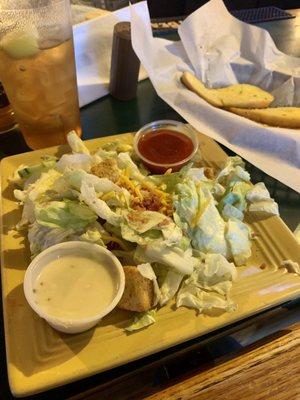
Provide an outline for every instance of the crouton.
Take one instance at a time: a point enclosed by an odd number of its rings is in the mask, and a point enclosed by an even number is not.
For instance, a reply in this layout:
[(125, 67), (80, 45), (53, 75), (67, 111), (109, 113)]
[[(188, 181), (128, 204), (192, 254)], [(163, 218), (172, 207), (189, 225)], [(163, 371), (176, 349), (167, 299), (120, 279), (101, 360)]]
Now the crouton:
[(125, 280), (125, 289), (122, 297), (118, 305), (119, 308), (132, 311), (141, 312), (147, 311), (152, 308), (155, 304), (155, 295), (153, 281), (149, 279), (144, 277), (135, 266), (124, 266)]

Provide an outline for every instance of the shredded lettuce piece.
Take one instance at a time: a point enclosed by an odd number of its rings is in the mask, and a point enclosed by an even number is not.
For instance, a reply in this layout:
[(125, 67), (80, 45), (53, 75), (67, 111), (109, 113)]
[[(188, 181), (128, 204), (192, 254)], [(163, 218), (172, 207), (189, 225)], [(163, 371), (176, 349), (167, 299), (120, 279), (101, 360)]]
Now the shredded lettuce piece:
[(150, 325), (156, 322), (155, 317), (156, 313), (156, 309), (154, 309), (141, 313), (137, 313), (133, 320), (133, 321), (130, 325), (125, 328), (125, 330), (129, 332), (133, 332), (149, 326)]
[(96, 175), (90, 174), (81, 169), (69, 172), (64, 174), (65, 178), (69, 185), (73, 187), (78, 190), (80, 190), (82, 185), (83, 181), (90, 183), (89, 184), (94, 186), (95, 191), (103, 194), (112, 191), (116, 191), (120, 192), (125, 190), (122, 189), (108, 178), (100, 178)]
[(237, 208), (231, 204), (225, 204), (221, 212), (221, 214), (224, 220), (227, 221), (230, 219), (237, 219), (242, 221), (244, 218), (244, 213)]
[(106, 202), (98, 198), (94, 186), (88, 180), (83, 179), (81, 186), (81, 193), (80, 197), (82, 201), (83, 201), (89, 206), (91, 210), (95, 213), (101, 218), (107, 221), (113, 225), (119, 225), (122, 219), (122, 217), (110, 209)]
[(243, 160), (238, 156), (233, 156), (235, 157), (228, 157), (226, 160), (225, 164), (217, 176), (216, 179), (219, 183), (223, 184), (226, 186), (230, 183), (236, 182), (239, 181), (243, 181), (247, 182), (250, 181), (250, 176), (248, 172), (243, 168), (245, 168), (245, 164)]
[(279, 215), (278, 204), (271, 198), (269, 193), (263, 182), (259, 182), (247, 193), (246, 197), (249, 203), (250, 202), (248, 210), (251, 213), (255, 213), (260, 215), (266, 217), (274, 215)]
[(88, 149), (84, 143), (79, 137), (75, 131), (74, 130), (70, 132), (69, 132), (67, 136), (67, 140), (69, 145), (70, 146), (73, 153), (80, 153), (87, 154), (89, 155), (90, 153)]
[(173, 270), (168, 269), (165, 277), (160, 288), (161, 295), (160, 300), (160, 305), (162, 306), (166, 304), (167, 302), (173, 298), (178, 290), (181, 283), (183, 279), (184, 275), (177, 272)]
[(40, 204), (35, 207), (35, 213), (36, 221), (41, 225), (53, 228), (57, 228), (79, 230), (84, 228), (88, 225), (96, 221), (98, 217), (89, 207), (84, 204), (81, 204), (75, 201), (66, 199), (63, 201), (52, 201), (45, 204)]
[(114, 141), (106, 143), (102, 146), (102, 150), (109, 151), (114, 151), (117, 153), (125, 152), (130, 153), (131, 153), (133, 149), (132, 145), (121, 142), (117, 140), (115, 141)]
[(103, 241), (102, 236), (102, 235), (106, 233), (103, 227), (97, 222), (95, 222), (95, 223), (88, 226), (85, 232), (80, 235), (80, 240), (88, 242), (97, 244), (103, 247), (106, 247)]
[(226, 311), (231, 311), (235, 309), (234, 303), (230, 300), (229, 295), (232, 286), (232, 282), (236, 279), (237, 273), (234, 264), (228, 262), (225, 257), (219, 254), (203, 254), (201, 262), (195, 266), (194, 270), (191, 276), (184, 281), (178, 293), (176, 303), (177, 307), (184, 306), (197, 309), (201, 313), (212, 312), (214, 309)]
[(235, 182), (228, 186), (228, 188), (224, 196), (220, 201), (218, 207), (221, 211), (225, 204), (230, 204), (232, 205), (242, 212), (244, 212), (246, 208), (246, 198), (247, 194), (252, 187), (250, 183), (244, 182)]
[(166, 246), (179, 243), (182, 238), (182, 233), (180, 228), (176, 226), (172, 219), (158, 212), (152, 211), (131, 211), (124, 214), (124, 219), (121, 225), (121, 236), (125, 239), (131, 242), (135, 242), (142, 246), (152, 242), (154, 240), (163, 239)]
[(270, 195), (264, 183), (262, 182), (260, 182), (256, 184), (247, 192), (246, 196), (247, 200), (252, 203), (259, 201), (263, 201), (267, 200), (267, 202), (270, 198)]
[(54, 184), (61, 176), (59, 172), (51, 168), (48, 172), (42, 172), (41, 176), (34, 182), (29, 184), (22, 190), (15, 189), (14, 194), (15, 198), (20, 201), (23, 205), (22, 217), (16, 227), (18, 229), (20, 229), (26, 225), (35, 221), (35, 215), (34, 211), (37, 204), (51, 200), (51, 195)]
[(69, 171), (74, 170), (83, 170), (87, 172), (90, 170), (92, 163), (92, 158), (89, 154), (81, 153), (77, 153), (73, 154), (64, 154), (56, 164), (56, 168), (61, 172)]
[(178, 225), (178, 217), (181, 221), (182, 230), (187, 224), (187, 236), (191, 239), (192, 245), (195, 249), (205, 252), (218, 253), (226, 256), (228, 252), (227, 244), (225, 238), (225, 222), (221, 217), (215, 205), (215, 201), (208, 188), (202, 183), (195, 184), (193, 180), (187, 180), (182, 183), (177, 185), (176, 190), (177, 194), (174, 198), (174, 204), (177, 216), (175, 220)]
[(175, 191), (176, 185), (180, 183), (188, 174), (191, 168), (191, 164), (187, 164), (189, 165), (184, 166), (179, 172), (169, 173), (161, 175), (151, 175), (147, 178), (157, 186), (159, 186), (165, 191), (168, 193), (172, 193)]
[(244, 265), (249, 257), (251, 256), (251, 246), (250, 233), (251, 233), (250, 229), (246, 224), (241, 221), (237, 220), (232, 220), (230, 219), (227, 224), (226, 238), (229, 244), (230, 248), (234, 261), (237, 266)]
[(211, 199), (204, 209), (195, 227), (189, 231), (192, 242), (192, 246), (196, 249), (206, 253), (218, 253), (227, 256), (228, 254), (228, 248), (227, 243), (225, 239), (225, 231), (226, 225), (224, 221), (221, 217), (219, 213), (212, 200)]
[(30, 250), (33, 258), (34, 257), (41, 252), (49, 247), (62, 242), (73, 240), (78, 240), (78, 236), (75, 233), (73, 229), (52, 228), (45, 226), (39, 225), (36, 221), (29, 227), (28, 234), (28, 238), (30, 245)]
[(125, 152), (118, 154), (117, 159), (118, 167), (122, 169), (126, 169), (129, 173), (130, 178), (131, 178), (137, 181), (142, 181), (146, 178), (145, 177), (139, 170), (137, 166), (132, 160), (129, 154)]
[(22, 188), (26, 188), (30, 184), (34, 183), (38, 179), (39, 179), (42, 173), (47, 172), (51, 169), (55, 167), (57, 159), (55, 156), (50, 156), (46, 155), (41, 157), (41, 163), (30, 166), (22, 164), (15, 170), (13, 175), (9, 179), (10, 182)]
[(144, 255), (145, 259), (149, 262), (158, 262), (165, 265), (175, 269), (179, 273), (183, 275), (189, 275), (192, 273), (194, 266), (198, 263), (197, 259), (192, 256), (192, 251), (193, 250), (189, 249), (185, 251), (177, 247), (166, 247), (163, 242), (158, 240), (153, 242), (149, 244), (144, 247)]
[(199, 313), (211, 313), (215, 310), (221, 310), (225, 312), (231, 312), (236, 310), (236, 305), (231, 300), (225, 299), (216, 293), (208, 292), (202, 290), (194, 286), (189, 292), (180, 291), (177, 297), (177, 307), (184, 306), (189, 308), (193, 308), (197, 309)]

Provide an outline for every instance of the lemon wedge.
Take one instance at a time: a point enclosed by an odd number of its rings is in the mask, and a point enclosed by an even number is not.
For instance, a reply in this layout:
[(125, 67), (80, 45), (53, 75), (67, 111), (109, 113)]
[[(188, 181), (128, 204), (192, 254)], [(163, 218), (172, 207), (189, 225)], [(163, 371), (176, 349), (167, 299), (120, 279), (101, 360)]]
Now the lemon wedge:
[(28, 58), (33, 56), (37, 54), (39, 50), (37, 38), (34, 34), (23, 31), (15, 31), (7, 34), (2, 40), (0, 45), (3, 50), (11, 57), (15, 59), (19, 59)]

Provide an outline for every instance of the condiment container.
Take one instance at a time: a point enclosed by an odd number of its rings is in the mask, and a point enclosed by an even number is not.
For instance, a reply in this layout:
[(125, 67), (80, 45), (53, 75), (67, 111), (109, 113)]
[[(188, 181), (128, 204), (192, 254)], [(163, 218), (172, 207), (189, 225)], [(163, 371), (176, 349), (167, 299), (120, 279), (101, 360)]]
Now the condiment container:
[(145, 166), (153, 173), (158, 174), (162, 174), (171, 169), (174, 172), (178, 171), (192, 159), (198, 149), (198, 136), (196, 131), (188, 125), (180, 122), (169, 120), (158, 120), (150, 123), (142, 127), (134, 136), (134, 148), (135, 152), (142, 161)]
[[(113, 310), (121, 299), (124, 290), (125, 282), (125, 277), (122, 265), (116, 257), (108, 250), (96, 244), (78, 241), (70, 241), (61, 243), (50, 247), (39, 254), (30, 264), (25, 274), (24, 283), (24, 291), (26, 299), (31, 307), (40, 317), (45, 319), (52, 327), (62, 332), (69, 333), (77, 333), (85, 331), (96, 325), (102, 318)], [(36, 289), (36, 284), (42, 271), (53, 261), (66, 256), (85, 258), (99, 261), (99, 266), (109, 269), (109, 273), (114, 277), (115, 289), (113, 299), (109, 304), (94, 315), (87, 318), (72, 318), (56, 317), (45, 311), (45, 308), (38, 303), (35, 295)], [(82, 296), (82, 293), (78, 293), (78, 296)]]
[(131, 26), (129, 22), (119, 22), (114, 26), (113, 39), (111, 62), (109, 92), (116, 99), (125, 101), (130, 100), (136, 97), (138, 78), (140, 66), (140, 62), (133, 49), (131, 41)]

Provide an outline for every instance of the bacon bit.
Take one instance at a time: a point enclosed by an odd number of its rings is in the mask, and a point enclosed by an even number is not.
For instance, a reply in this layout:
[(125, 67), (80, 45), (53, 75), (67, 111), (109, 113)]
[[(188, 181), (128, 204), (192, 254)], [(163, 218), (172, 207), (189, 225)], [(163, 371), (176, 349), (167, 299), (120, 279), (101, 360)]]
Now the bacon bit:
[(262, 263), (259, 268), (263, 270), (267, 268), (267, 265), (264, 263)]
[(165, 192), (157, 188), (156, 186), (149, 182), (142, 182), (137, 184), (129, 178), (121, 175), (116, 183), (120, 186), (127, 189), (131, 195), (131, 202), (130, 206), (135, 210), (139, 211), (143, 211), (147, 210), (160, 212), (168, 216), (172, 216), (173, 212), (172, 196)]
[(156, 226), (162, 228), (163, 228), (169, 225), (170, 223), (170, 222), (167, 218), (165, 219)]
[(159, 211), (160, 211), (162, 205), (161, 202), (160, 198), (157, 197), (153, 195), (152, 197), (145, 197), (141, 200), (133, 200), (131, 205), (133, 209), (140, 210)]
[(207, 179), (212, 179), (212, 181), (215, 177), (215, 170), (211, 167), (205, 167), (204, 169), (204, 173)]

